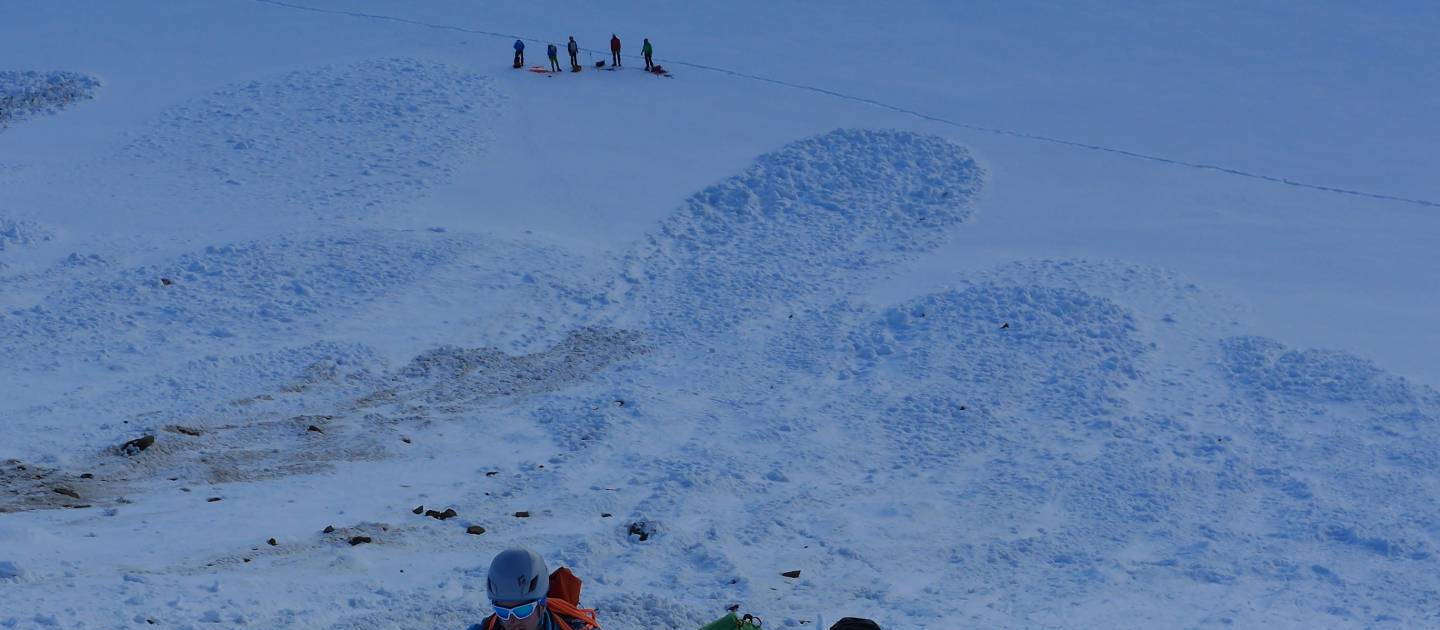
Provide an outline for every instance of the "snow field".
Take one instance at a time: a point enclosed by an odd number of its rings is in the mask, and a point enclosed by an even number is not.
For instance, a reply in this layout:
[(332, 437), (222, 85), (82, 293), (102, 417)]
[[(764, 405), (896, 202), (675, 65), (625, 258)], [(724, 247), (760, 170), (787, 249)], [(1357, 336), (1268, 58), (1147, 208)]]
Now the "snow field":
[[(609, 628), (695, 628), (736, 603), (779, 628), (859, 614), (890, 628), (1251, 627), (1422, 627), (1435, 624), (1437, 392), (1348, 353), (1309, 349), (1258, 332), (1245, 308), (1182, 274), (1103, 256), (1173, 247), (1154, 235), (1236, 238), (1168, 260), (1264, 261), (1240, 251), (1301, 231), (1288, 255), (1330, 240), (1308, 239), (1362, 210), (1376, 235), (1401, 223), (1356, 199), (1237, 186), (1083, 150), (1061, 155), (1009, 137), (1003, 143), (862, 108), (689, 69), (674, 81), (621, 72), (547, 78), (482, 67), (492, 47), (473, 32), (423, 30), (423, 44), (387, 21), (242, 3), (186, 8), (190, 18), (234, 17), (237, 31), (190, 29), (227, 47), (155, 33), (155, 68), (129, 77), (172, 77), (174, 50), (207, 50), (232, 61), (182, 67), (180, 93), (145, 124), (118, 130), (88, 158), (47, 164), (16, 149), (0, 166), (0, 430), (0, 628), (463, 628), (484, 616), (484, 565), (498, 549), (523, 543), (576, 570)], [(1241, 147), (1230, 123), (1276, 96), (1260, 88), (1229, 104), (1202, 97), (1231, 71), (1175, 72), (1171, 58), (1138, 61), (1191, 86), (1146, 97), (1157, 78), (1128, 66), (1125, 37), (1087, 58), (1098, 24), (1153, 42), (1175, 38), (1144, 10), (1084, 11), (1017, 5), (964, 13), (963, 27), (993, 40), (1005, 63), (975, 53), (953, 71), (1004, 80), (934, 81), (932, 68), (874, 48), (859, 63), (774, 67), (775, 76), (873, 96), (919, 111), (1244, 168), (1425, 198), (1424, 182), (1350, 160), (1354, 155), (1420, 172), (1416, 156), (1331, 148), (1346, 159), (1297, 158), (1283, 142)], [(766, 3), (766, 21), (798, 27), (774, 49), (727, 42), (689, 57), (745, 71), (786, 47), (821, 50), (880, 12), (925, 17), (927, 34), (954, 34), (946, 3), (903, 11), (860, 4), (817, 17)], [(443, 3), (406, 9), (431, 24), (505, 24), (504, 15), (466, 21), (464, 11), (515, 11), (514, 30), (560, 32), (543, 11)], [(693, 10), (606, 7), (607, 20), (693, 22)], [(1029, 65), (1059, 31), (1066, 63), (1032, 76)], [(96, 7), (97, 15), (151, 22), (174, 7)], [(1304, 116), (1289, 117), (1293, 139), (1323, 144)], [(1196, 14), (1176, 5), (1161, 12), (1190, 31)], [(1359, 96), (1332, 102), (1334, 112), (1371, 111)], [(777, 95), (804, 103), (800, 114), (760, 103)], [(284, 47), (286, 28), (307, 37), (303, 55)], [(365, 2), (332, 8), (379, 14), (399, 9)], [(139, 453), (116, 448), (145, 434), (158, 441)], [(1103, 108), (1079, 86), (1110, 86)], [(624, 187), (677, 192), (662, 203)], [(411, 512), (416, 506), (459, 513), (443, 520)], [(965, 259), (955, 243), (999, 251)], [(1288, 20), (1284, 6), (1246, 28)], [(1345, 21), (1300, 6), (1327, 27)], [(1101, 82), (1086, 66), (1119, 70)], [(1207, 4), (1205, 19), (1233, 21)]]

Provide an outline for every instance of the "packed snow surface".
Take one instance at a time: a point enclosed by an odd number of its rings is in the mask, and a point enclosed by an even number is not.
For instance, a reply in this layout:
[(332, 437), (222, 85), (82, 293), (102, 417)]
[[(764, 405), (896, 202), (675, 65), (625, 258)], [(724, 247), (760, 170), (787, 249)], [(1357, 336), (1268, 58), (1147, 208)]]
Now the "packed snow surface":
[[(696, 628), (736, 605), (774, 627), (811, 628), (849, 615), (875, 619), (885, 628), (1427, 627), (1440, 624), (1440, 404), (1430, 276), (1440, 265), (1433, 148), (1420, 142), (1438, 85), (1408, 63), (1435, 50), (1433, 8), (1403, 6), (1364, 13), (1389, 44), (1355, 42), (1366, 75), (1315, 50), (1334, 72), (1393, 96), (1383, 103), (1313, 78), (1306, 37), (1272, 37), (1276, 23), (1320, 37), (1357, 22), (1350, 7), (1133, 3), (1089, 12), (1043, 3), (859, 3), (580, 7), (563, 15), (477, 2), (261, 2), (28, 4), (0, 7), (0, 57), (20, 66), (0, 79), (0, 628), (461, 629), (484, 618), (486, 562), (502, 548), (524, 544), (578, 573), (606, 628)], [(509, 69), (508, 42), (524, 36), (534, 50), (582, 25), (583, 71), (550, 75)], [(623, 24), (627, 56), (650, 36), (672, 77), (596, 69), (588, 59)], [(934, 66), (911, 36), (971, 47)], [(1190, 25), (1234, 25), (1225, 47)], [(1318, 128), (1357, 162), (1312, 143)], [(1226, 127), (1208, 112), (1256, 116)]]

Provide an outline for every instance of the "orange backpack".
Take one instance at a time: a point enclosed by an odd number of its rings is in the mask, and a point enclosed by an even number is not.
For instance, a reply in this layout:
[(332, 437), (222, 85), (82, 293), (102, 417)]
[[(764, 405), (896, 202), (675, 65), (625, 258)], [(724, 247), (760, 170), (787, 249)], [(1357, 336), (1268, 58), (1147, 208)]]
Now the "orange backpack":
[[(559, 567), (549, 577), (549, 588), (546, 598), (546, 606), (558, 628), (569, 630), (571, 626), (565, 618), (582, 621), (584, 630), (601, 630), (595, 609), (580, 608), (579, 601), (582, 583), (567, 567)], [(492, 615), (485, 625), (485, 630), (495, 630), (498, 626), (498, 619)]]

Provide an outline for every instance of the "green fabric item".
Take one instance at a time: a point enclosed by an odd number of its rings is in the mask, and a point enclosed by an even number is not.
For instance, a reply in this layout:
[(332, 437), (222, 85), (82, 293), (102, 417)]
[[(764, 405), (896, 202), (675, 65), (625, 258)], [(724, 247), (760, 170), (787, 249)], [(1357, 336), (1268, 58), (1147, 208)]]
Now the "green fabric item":
[(759, 626), (747, 621), (742, 622), (738, 616), (733, 612), (701, 628), (700, 630), (759, 630)]
[(650, 43), (646, 42), (641, 50), (645, 54), (653, 54), (653, 48)]

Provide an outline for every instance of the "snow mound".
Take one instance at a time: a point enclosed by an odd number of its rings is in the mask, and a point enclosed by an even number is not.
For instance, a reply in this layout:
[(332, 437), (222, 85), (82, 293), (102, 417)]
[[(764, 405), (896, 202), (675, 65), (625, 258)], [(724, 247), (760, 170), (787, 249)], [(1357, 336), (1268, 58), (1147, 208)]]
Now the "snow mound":
[(236, 84), (170, 110), (147, 136), (126, 147), (125, 154), (145, 162), (157, 162), (185, 170), (204, 185), (241, 194), (251, 203), (318, 210), (327, 208), (368, 209), (412, 198), (452, 176), (452, 163), (488, 144), (487, 127), (501, 99), (490, 79), (440, 63), (415, 59), (398, 58), (367, 61), (347, 67), (328, 67), (298, 71), (268, 80)]
[(996, 286), (971, 288), (930, 295), (883, 312), (879, 320), (848, 335), (854, 354), (853, 367), (840, 375), (865, 380), (883, 372), (885, 378), (902, 381), (918, 389), (943, 383), (947, 390), (963, 392), (975, 406), (985, 406), (990, 412), (1078, 420), (1110, 414), (1118, 408), (1118, 388), (1138, 377), (1140, 356), (1144, 353), (1132, 316), (1113, 303), (1079, 291), (1053, 288)]
[(49, 72), (27, 71), (0, 71), (0, 129), (39, 115), (51, 115), (77, 102), (93, 98), (94, 92), (102, 85), (96, 78), (75, 72), (53, 71)]
[(9, 581), (15, 582), (23, 580), (28, 576), (28, 572), (12, 561), (0, 561), (0, 582)]
[(760, 156), (748, 170), (694, 195), (631, 255), (626, 278), (651, 315), (653, 328), (666, 333), (716, 333), (777, 304), (791, 304), (825, 288), (832, 288), (865, 273), (911, 258), (944, 242), (949, 228), (965, 220), (986, 175), (965, 149), (937, 137), (897, 131), (841, 130), (792, 143), (778, 152)]
[(54, 232), (48, 228), (35, 222), (8, 218), (0, 216), (0, 252), (19, 247), (52, 240), (54, 236)]
[(1342, 352), (1319, 350), (1291, 351), (1278, 342), (1260, 337), (1234, 337), (1222, 341), (1227, 376), (1250, 393), (1292, 398), (1318, 403), (1338, 403), (1359, 402), (1377, 406), (1397, 406), (1416, 405), (1424, 394), (1401, 378), (1384, 373), (1371, 362)]
[(445, 264), (467, 249), (467, 240), (426, 233), (359, 232), (310, 237), (295, 237), (211, 247), (158, 264), (117, 271), (99, 270), (55, 278), (36, 305), (12, 310), (0, 318), (0, 350), (24, 358), (6, 367), (45, 369), (80, 359), (120, 368), (169, 351), (179, 355), (204, 353), (214, 342), (230, 340), (260, 343), (277, 334), (321, 330), (324, 323), (334, 321), (422, 278), (428, 270)]

